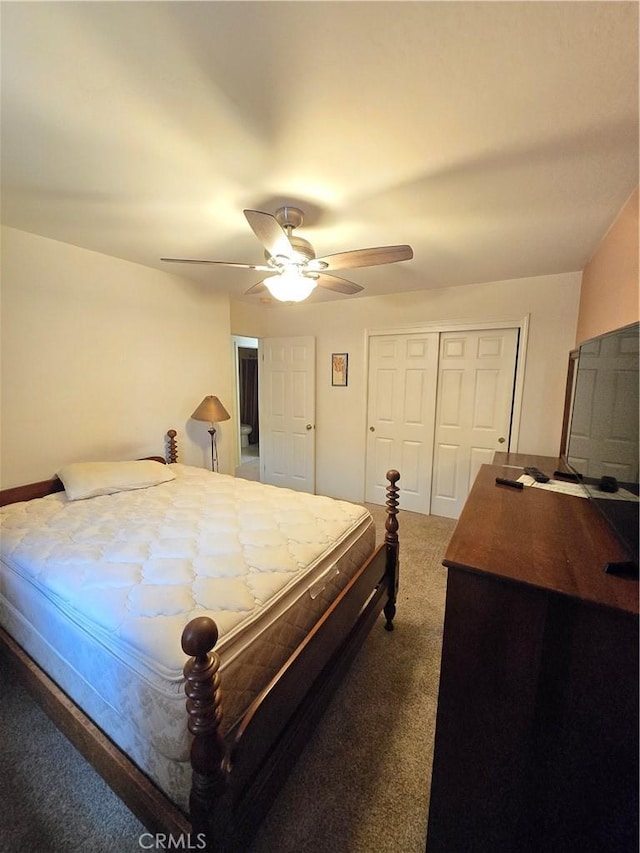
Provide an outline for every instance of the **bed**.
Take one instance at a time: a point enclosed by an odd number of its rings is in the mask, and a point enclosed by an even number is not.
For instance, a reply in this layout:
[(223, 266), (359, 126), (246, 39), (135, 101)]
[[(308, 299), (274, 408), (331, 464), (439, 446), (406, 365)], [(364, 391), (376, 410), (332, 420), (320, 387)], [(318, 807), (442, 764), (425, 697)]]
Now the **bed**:
[(2, 558), (0, 565), (0, 620), (2, 645), (47, 711), (151, 832), (194, 836), (211, 851), (244, 850), (349, 664), (383, 610), (386, 630), (392, 630), (398, 584), (398, 471), (388, 471), (386, 540), (376, 549), (374, 522), (365, 507), (229, 477), (178, 463), (175, 430), (168, 431), (167, 455), (129, 463), (65, 466), (54, 479), (1, 492)]

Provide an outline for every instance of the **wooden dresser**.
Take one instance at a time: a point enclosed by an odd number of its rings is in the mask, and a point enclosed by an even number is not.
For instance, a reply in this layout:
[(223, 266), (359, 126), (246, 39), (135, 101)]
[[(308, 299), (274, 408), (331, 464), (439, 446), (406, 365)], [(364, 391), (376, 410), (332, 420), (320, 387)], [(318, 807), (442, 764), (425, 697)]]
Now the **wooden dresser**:
[[(588, 500), (529, 487), (521, 490), (495, 485), (496, 476), (516, 479), (523, 471), (497, 464), (481, 468), (445, 555), (448, 581), (427, 842), (429, 853), (638, 853), (638, 580), (603, 573), (605, 563), (625, 557), (606, 523)], [(499, 460), (510, 465), (534, 464), (550, 475), (559, 464), (556, 459), (500, 455)]]

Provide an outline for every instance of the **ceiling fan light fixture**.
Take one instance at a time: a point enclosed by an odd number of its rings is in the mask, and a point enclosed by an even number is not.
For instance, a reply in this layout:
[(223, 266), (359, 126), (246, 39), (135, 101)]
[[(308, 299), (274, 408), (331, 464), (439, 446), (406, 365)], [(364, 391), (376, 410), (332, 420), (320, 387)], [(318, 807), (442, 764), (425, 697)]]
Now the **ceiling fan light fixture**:
[(388, 245), (344, 251), (317, 258), (313, 247), (309, 241), (292, 233), (303, 221), (303, 212), (297, 208), (286, 206), (278, 209), (274, 215), (259, 210), (245, 209), (244, 213), (249, 225), (263, 247), (266, 266), (248, 263), (162, 257), (162, 261), (195, 264), (213, 264), (266, 272), (271, 274), (247, 290), (246, 295), (264, 294), (266, 288), (275, 299), (284, 302), (300, 302), (306, 300), (316, 286), (341, 294), (353, 295), (363, 290), (363, 286), (334, 275), (336, 270), (360, 268), (409, 260), (413, 258), (413, 251), (410, 245)]
[(316, 286), (316, 281), (312, 278), (302, 275), (295, 269), (286, 269), (279, 275), (270, 277), (264, 280), (265, 285), (275, 299), (285, 302), (300, 302), (305, 300), (309, 296)]
[(328, 262), (323, 260), (314, 258), (307, 263), (307, 270), (315, 272), (321, 272), (327, 269), (329, 266)]

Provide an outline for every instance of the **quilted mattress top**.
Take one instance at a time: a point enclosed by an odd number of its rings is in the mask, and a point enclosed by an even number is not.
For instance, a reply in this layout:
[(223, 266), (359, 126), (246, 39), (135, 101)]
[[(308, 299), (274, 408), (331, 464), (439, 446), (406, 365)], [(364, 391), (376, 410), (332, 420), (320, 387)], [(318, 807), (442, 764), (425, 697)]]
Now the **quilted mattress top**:
[(364, 506), (239, 479), (180, 464), (171, 465), (176, 479), (152, 487), (70, 502), (63, 492), (43, 498), (9, 505), (0, 510), (2, 563), (26, 578), (57, 604), (72, 620), (144, 671), (144, 667), (165, 678), (180, 678), (185, 659), (180, 646), (180, 634), (185, 624), (196, 615), (211, 615), (220, 630), (219, 648), (234, 638), (304, 578), (316, 566), (325, 565), (333, 548), (372, 520)]

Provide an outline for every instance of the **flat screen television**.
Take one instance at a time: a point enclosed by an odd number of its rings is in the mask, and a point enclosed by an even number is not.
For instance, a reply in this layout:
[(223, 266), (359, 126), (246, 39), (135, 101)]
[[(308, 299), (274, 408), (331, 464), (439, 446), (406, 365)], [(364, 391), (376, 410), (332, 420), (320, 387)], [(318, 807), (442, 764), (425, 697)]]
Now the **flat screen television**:
[(580, 345), (576, 372), (565, 462), (582, 483), (589, 497), (610, 524), (629, 556), (629, 562), (609, 565), (606, 570), (637, 573), (639, 545), (639, 381), (639, 324), (635, 323), (584, 342)]

